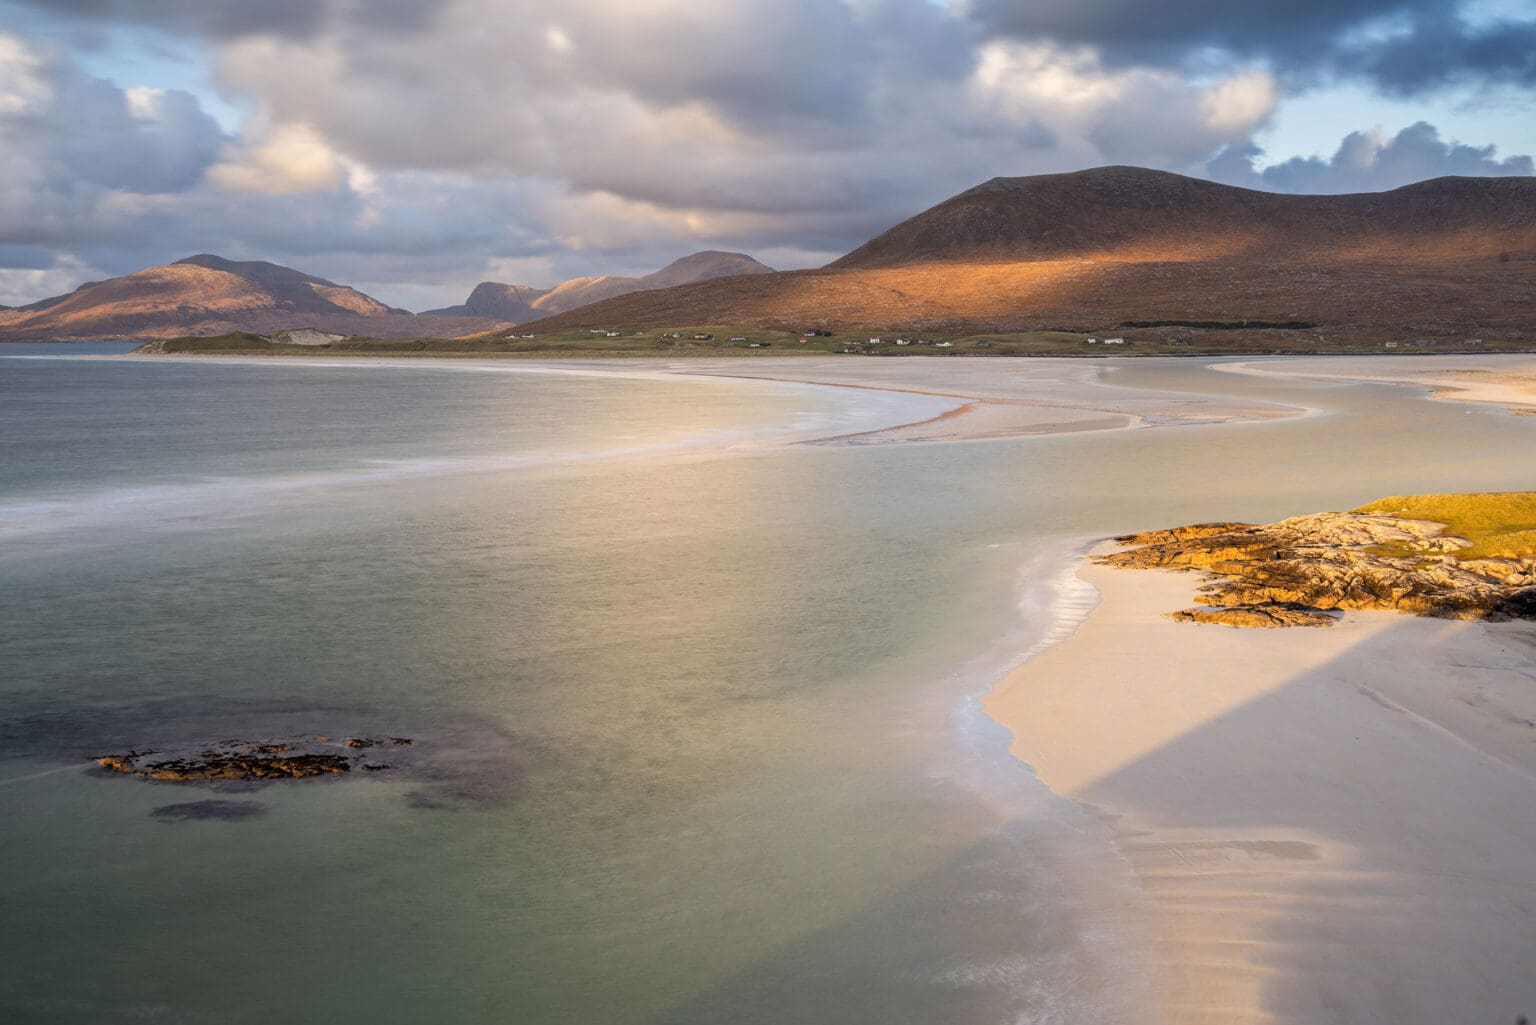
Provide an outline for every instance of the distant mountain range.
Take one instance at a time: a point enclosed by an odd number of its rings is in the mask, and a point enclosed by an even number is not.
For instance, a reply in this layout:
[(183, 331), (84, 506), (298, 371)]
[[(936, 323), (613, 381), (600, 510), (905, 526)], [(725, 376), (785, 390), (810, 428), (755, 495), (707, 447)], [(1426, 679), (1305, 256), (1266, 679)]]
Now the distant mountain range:
[(0, 313), (0, 339), (72, 340), (218, 334), (234, 331), (265, 333), (302, 326), (340, 334), (366, 333), (379, 337), (408, 337), (426, 334), (449, 336), (485, 331), (496, 323), (476, 318), (422, 318), (384, 304), (356, 290), (282, 266), (260, 261), (238, 262), (204, 254), (99, 282), (87, 282), (73, 292)]
[(1279, 195), (1133, 167), (1108, 167), (1066, 174), (993, 179), (910, 218), (822, 269), (714, 281), (611, 299), (523, 326), (544, 333), (602, 326), (646, 328), (699, 324), (878, 328), (966, 332), (1063, 328), (1092, 332), (1150, 323), (1240, 329), (1251, 322), (1301, 324), (1320, 335), (1364, 338), (1467, 334), (1527, 338), (1536, 328), (1536, 178), (1439, 178), (1383, 193), (1330, 196)]
[(745, 255), (703, 251), (644, 277), (577, 278), (548, 290), (490, 282), (479, 284), (464, 304), (413, 316), (349, 288), (276, 265), (199, 256), (76, 289), (73, 293), (0, 313), (0, 339), (81, 339), (309, 328), (378, 337), (452, 336), (518, 331), (545, 334), (600, 327), (636, 329), (706, 325), (897, 329), (961, 332), (1060, 329), (1094, 332), (1140, 326), (1197, 330), (1298, 330), (1336, 339), (1423, 336), (1530, 337), (1536, 324), (1536, 178), (1441, 178), (1382, 193), (1333, 196), (1278, 195), (1134, 167), (1106, 167), (1066, 174), (993, 179), (910, 218), (818, 271), (775, 272)]
[(87, 282), (72, 292), (16, 308), (0, 307), (0, 339), (74, 340), (220, 334), (237, 331), (268, 334), (287, 329), (308, 328), (335, 334), (390, 338), (467, 336), (569, 310), (598, 299), (733, 274), (770, 274), (772, 270), (743, 254), (703, 252), (678, 260), (662, 270), (643, 277), (578, 278), (547, 290), (488, 282), (478, 285), (464, 305), (420, 314), (388, 306), (355, 289), (262, 260), (239, 262), (203, 254), (100, 282)]
[(713, 251), (703, 251), (679, 259), (661, 270), (642, 277), (603, 276), (570, 279), (548, 290), (537, 290), (527, 286), (485, 282), (476, 286), (463, 305), (428, 311), (426, 315), (477, 316), (520, 323), (568, 311), (602, 300), (636, 292), (654, 290), (730, 276), (774, 273), (773, 269), (744, 254)]

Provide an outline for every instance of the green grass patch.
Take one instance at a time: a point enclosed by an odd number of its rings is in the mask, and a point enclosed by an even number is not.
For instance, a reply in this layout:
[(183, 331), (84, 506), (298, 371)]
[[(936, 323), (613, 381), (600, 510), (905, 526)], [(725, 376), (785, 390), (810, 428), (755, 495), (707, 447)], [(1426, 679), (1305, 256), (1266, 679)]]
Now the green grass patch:
[(1473, 547), (1456, 552), (1457, 558), (1536, 558), (1536, 492), (1501, 492), (1495, 493), (1440, 494), (1388, 497), (1358, 508), (1357, 513), (1388, 515), (1408, 519), (1424, 520), (1446, 524), (1446, 532), (1473, 541)]
[(162, 339), (163, 351), (169, 353), (214, 352), (228, 353), (233, 352), (267, 351), (277, 347), (265, 337), (249, 333), (232, 333), (218, 336), (193, 336)]

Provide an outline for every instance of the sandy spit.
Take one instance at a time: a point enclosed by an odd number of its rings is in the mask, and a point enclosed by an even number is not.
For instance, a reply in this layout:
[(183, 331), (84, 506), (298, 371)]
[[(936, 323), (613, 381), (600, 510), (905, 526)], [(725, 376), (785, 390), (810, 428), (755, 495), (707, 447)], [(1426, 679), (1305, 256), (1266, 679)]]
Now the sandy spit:
[(1457, 355), (1453, 356), (1424, 356), (1293, 358), (1282, 361), (1266, 361), (1219, 364), (1214, 368), (1226, 372), (1296, 377), (1320, 380), (1356, 381), (1416, 385), (1430, 388), (1432, 397), (1446, 401), (1502, 404), (1526, 414), (1536, 414), (1536, 355)]
[(1144, 1020), (1185, 1025), (1442, 1025), (1447, 1022), (1511, 1023), (1536, 1013), (1536, 743), (1536, 627), (1529, 623), (1485, 624), (1419, 619), (1387, 613), (1354, 614), (1328, 630), (1246, 630), (1171, 621), (1164, 613), (1188, 605), (1195, 578), (1188, 574), (1088, 567), (1080, 575), (1100, 590), (1103, 602), (1071, 638), (1011, 673), (986, 700), (987, 711), (1013, 733), (1012, 749), (1049, 787), (1101, 814), (1143, 888), (1143, 900), (1123, 908), (1127, 923), (1150, 934), (1157, 1001)]

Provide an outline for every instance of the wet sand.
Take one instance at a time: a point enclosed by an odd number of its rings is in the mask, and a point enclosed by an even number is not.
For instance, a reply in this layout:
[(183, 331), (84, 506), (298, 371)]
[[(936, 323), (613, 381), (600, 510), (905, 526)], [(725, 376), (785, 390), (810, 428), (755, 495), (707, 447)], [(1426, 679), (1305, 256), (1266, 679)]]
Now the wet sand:
[(1419, 385), (1429, 388), (1434, 398), (1457, 402), (1495, 403), (1510, 406), (1521, 412), (1536, 413), (1536, 355), (1451, 355), (1431, 356), (1293, 358), (1282, 361), (1249, 362), (1220, 365), (1215, 368), (1228, 372), (1297, 377), (1321, 380), (1359, 381)]
[(1512, 1022), (1536, 1008), (1536, 709), (1536, 625), (1447, 622), (1380, 613), (1353, 614), (1329, 630), (1243, 630), (1170, 621), (1164, 613), (1187, 606), (1195, 576), (1088, 566), (1080, 574), (1101, 591), (1102, 603), (1073, 637), (1013, 672), (986, 700), (987, 711), (1013, 733), (1012, 750), (1054, 790), (1098, 811), (1140, 882), (1147, 901), (1123, 912), (1149, 929), (1160, 1005), (1146, 1020), (1177, 1023), (1295, 1023), (1299, 1025), (1441, 1025), (1446, 1022)]

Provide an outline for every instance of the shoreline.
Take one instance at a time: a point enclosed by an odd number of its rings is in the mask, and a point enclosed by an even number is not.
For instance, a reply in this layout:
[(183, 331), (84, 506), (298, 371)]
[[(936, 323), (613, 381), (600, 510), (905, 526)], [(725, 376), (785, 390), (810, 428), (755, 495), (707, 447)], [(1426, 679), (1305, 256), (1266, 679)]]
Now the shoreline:
[(1097, 590), (1101, 601), (1064, 639), (1011, 670), (982, 701), (983, 710), (1011, 734), (1010, 751), (1054, 792), (1083, 806), (1103, 823), (1141, 886), (1141, 899), (1118, 909), (1116, 927), (1147, 936), (1157, 1002), (1146, 1022), (1392, 1025), (1511, 1020), (1536, 1008), (1536, 983), (1526, 968), (1536, 957), (1536, 925), (1517, 909), (1536, 896), (1536, 750), (1529, 723), (1536, 720), (1536, 634), (1529, 623), (1451, 622), (1380, 612), (1350, 614), (1329, 631), (1245, 630), (1174, 622), (1164, 614), (1187, 605), (1197, 578), (1187, 573), (1099, 567), (1084, 560), (1077, 577)]
[(864, 430), (797, 438), (800, 443), (836, 445), (978, 441), (1095, 431), (1264, 422), (1322, 415), (1318, 408), (1206, 394), (1125, 387), (1092, 379), (1106, 364), (1113, 369), (1123, 366), (1112, 357), (1092, 360), (1050, 357), (1012, 361), (980, 360), (944, 361), (881, 360), (853, 364), (846, 360), (808, 356), (781, 361), (759, 373), (745, 372), (741, 359), (672, 359), (517, 361), (467, 358), (347, 356), (294, 359), (270, 356), (225, 356), (202, 354), (164, 356), (124, 354), (74, 356), (78, 359), (156, 363), (167, 359), (225, 365), (300, 366), (318, 369), (399, 368), (654, 380), (713, 380), (802, 387), (850, 389), (947, 399), (955, 405), (933, 416)]

